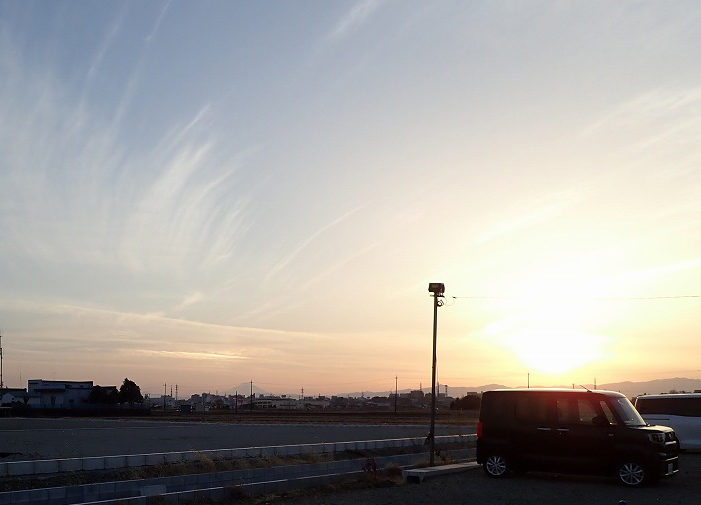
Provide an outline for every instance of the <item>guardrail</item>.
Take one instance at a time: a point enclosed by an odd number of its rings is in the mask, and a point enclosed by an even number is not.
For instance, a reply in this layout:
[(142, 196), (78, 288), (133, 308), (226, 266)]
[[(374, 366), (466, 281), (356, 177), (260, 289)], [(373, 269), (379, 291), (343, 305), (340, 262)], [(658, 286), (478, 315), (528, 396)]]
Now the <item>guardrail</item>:
[[(58, 474), (67, 472), (113, 470), (185, 462), (193, 462), (206, 458), (213, 460), (226, 460), (243, 458), (304, 455), (313, 453), (324, 454), (339, 452), (407, 447), (424, 445), (426, 437), (411, 437), (411, 438), (306, 444), (255, 447), (194, 451), (140, 454), (43, 460), (32, 460), (5, 462), (0, 462), (0, 477), (16, 477), (34, 475)], [(476, 434), (468, 435), (452, 435), (436, 436), (436, 442), (441, 444), (466, 443), (476, 440)]]

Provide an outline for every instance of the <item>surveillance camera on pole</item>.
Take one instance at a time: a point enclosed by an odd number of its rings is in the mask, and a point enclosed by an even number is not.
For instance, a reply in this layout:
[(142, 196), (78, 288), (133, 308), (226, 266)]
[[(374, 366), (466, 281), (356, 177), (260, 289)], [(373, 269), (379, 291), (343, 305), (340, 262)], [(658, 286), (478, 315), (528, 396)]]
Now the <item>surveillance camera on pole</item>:
[(441, 297), (442, 297), (445, 291), (445, 287), (443, 283), (429, 283), (428, 291), (434, 294), (434, 296)]

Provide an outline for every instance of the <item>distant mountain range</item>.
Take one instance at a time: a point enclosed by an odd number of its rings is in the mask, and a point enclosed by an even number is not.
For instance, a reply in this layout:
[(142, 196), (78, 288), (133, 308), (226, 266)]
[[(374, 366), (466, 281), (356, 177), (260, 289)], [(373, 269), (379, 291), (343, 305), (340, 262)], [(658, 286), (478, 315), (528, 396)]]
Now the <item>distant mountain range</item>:
[(628, 381), (624, 382), (604, 384), (597, 384), (597, 388), (618, 391), (629, 397), (638, 396), (644, 394), (655, 394), (668, 393), (671, 391), (684, 391), (688, 392), (701, 391), (701, 379), (677, 378), (671, 378), (669, 379), (658, 379), (642, 382), (632, 382)]
[[(596, 388), (602, 390), (609, 390), (621, 392), (630, 398), (644, 394), (654, 394), (667, 393), (671, 391), (680, 391), (693, 392), (701, 389), (701, 379), (676, 378), (658, 379), (640, 382), (624, 381), (626, 382), (597, 384)], [(455, 398), (462, 397), (469, 393), (478, 393), (495, 389), (509, 389), (509, 387), (499, 384), (488, 384), (474, 387), (460, 387), (448, 386), (448, 395)], [(387, 396), (389, 392), (366, 392), (343, 393), (337, 396), (361, 397)], [(531, 387), (562, 387), (571, 388), (572, 384), (567, 385), (531, 385)], [(583, 387), (594, 389), (594, 384), (575, 384), (575, 388)], [(423, 388), (424, 393), (430, 393), (430, 388)], [(444, 386), (440, 386), (440, 394), (445, 392)], [(411, 390), (399, 390), (400, 394), (409, 392)]]
[[(671, 378), (669, 379), (658, 379), (640, 382), (624, 381), (626, 382), (597, 384), (595, 389), (618, 391), (630, 398), (644, 394), (654, 394), (667, 393), (673, 390), (692, 392), (701, 389), (701, 379), (679, 378)], [(495, 389), (509, 389), (509, 387), (501, 384), (486, 384), (481, 386), (467, 387), (448, 386), (448, 396), (459, 399), (469, 393), (478, 393)], [(370, 391), (339, 393), (334, 396), (371, 398), (376, 396), (387, 397), (390, 392), (386, 390), (377, 392)], [(238, 393), (246, 396), (250, 394), (251, 387), (250, 383), (242, 383), (236, 389)], [(253, 392), (257, 395), (280, 394), (267, 392), (253, 384)], [(531, 387), (560, 387), (571, 388), (573, 384), (565, 385), (536, 385), (532, 384)], [(575, 388), (584, 387), (594, 389), (594, 384), (575, 384)], [(286, 395), (295, 398), (300, 396), (299, 392)], [(440, 385), (440, 393), (445, 393), (445, 385)], [(411, 392), (410, 389), (399, 390), (400, 394)], [(430, 393), (430, 388), (423, 388), (423, 393)]]

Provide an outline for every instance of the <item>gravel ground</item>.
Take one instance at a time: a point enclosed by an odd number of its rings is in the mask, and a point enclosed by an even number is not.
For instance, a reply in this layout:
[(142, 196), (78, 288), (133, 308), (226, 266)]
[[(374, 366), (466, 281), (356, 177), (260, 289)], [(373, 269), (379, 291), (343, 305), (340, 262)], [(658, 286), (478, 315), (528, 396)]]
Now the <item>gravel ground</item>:
[(640, 489), (627, 489), (610, 479), (599, 477), (529, 473), (525, 475), (501, 480), (488, 478), (480, 468), (463, 473), (431, 478), (420, 484), (406, 484), (394, 487), (366, 489), (315, 495), (287, 499), (280, 503), (287, 505), (470, 505), (548, 505), (552, 504), (583, 505), (618, 505), (622, 499), (629, 505), (689, 505), (701, 503), (701, 453), (684, 453), (680, 460), (680, 472), (674, 477)]

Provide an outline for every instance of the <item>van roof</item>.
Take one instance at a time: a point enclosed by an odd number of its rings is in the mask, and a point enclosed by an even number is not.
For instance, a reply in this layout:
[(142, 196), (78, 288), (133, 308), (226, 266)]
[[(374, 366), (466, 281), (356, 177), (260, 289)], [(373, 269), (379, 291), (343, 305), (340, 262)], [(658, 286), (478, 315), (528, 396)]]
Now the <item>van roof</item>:
[(579, 393), (593, 393), (616, 397), (626, 397), (624, 394), (619, 392), (606, 390), (597, 390), (599, 389), (592, 390), (581, 388), (574, 389), (568, 388), (514, 388), (510, 389), (497, 389), (486, 391), (484, 393), (491, 392), (543, 392), (576, 394)]
[(701, 398), (701, 393), (661, 393), (663, 394), (644, 395), (640, 395), (636, 398), (641, 399), (648, 399), (671, 398)]

